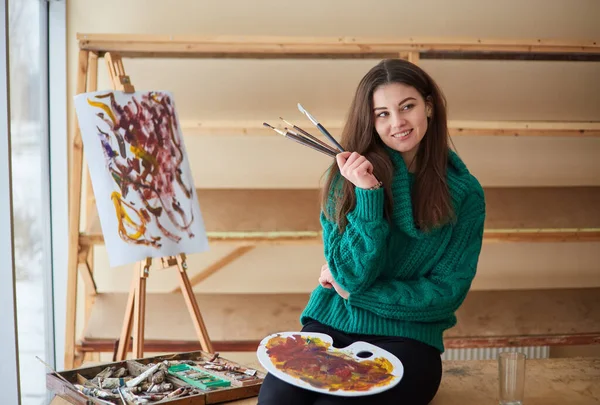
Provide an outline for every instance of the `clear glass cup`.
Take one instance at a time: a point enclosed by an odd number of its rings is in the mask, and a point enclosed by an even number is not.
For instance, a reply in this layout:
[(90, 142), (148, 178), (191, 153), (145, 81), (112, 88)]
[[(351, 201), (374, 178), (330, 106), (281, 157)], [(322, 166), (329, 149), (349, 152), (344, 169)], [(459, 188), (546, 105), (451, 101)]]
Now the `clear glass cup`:
[(515, 352), (501, 352), (498, 357), (499, 383), (499, 405), (523, 405), (525, 382), (526, 354)]

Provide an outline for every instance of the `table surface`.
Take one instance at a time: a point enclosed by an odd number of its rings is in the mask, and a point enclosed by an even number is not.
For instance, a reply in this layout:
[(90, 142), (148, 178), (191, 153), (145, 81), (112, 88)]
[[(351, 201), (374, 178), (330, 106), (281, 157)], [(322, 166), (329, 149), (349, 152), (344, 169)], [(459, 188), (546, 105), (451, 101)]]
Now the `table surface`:
[[(526, 361), (525, 393), (524, 404), (529, 405), (585, 405), (600, 404), (600, 358), (558, 358), (556, 359), (534, 359)], [(487, 361), (444, 361), (444, 373), (441, 388), (430, 405), (498, 404), (498, 369), (497, 362), (492, 360)]]
[[(585, 405), (600, 404), (600, 358), (558, 358), (556, 359), (534, 359), (526, 361), (526, 376), (524, 405)], [(498, 400), (498, 371), (497, 362), (493, 360), (477, 361), (443, 361), (444, 373), (441, 386), (431, 405), (467, 405), (496, 404)], [(257, 401), (256, 397), (226, 403), (228, 405), (255, 405)], [(50, 405), (69, 405), (68, 401), (56, 396)]]

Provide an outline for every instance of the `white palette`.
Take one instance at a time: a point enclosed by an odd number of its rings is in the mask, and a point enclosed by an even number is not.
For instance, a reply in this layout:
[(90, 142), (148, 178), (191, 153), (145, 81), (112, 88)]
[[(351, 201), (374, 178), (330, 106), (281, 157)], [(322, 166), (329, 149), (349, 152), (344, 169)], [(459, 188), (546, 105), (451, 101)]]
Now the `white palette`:
[[(357, 396), (373, 395), (387, 390), (398, 384), (402, 379), (404, 370), (401, 361), (395, 356), (387, 351), (369, 343), (360, 341), (344, 348), (335, 348), (332, 344), (333, 340), (329, 335), (311, 332), (282, 332), (267, 336), (261, 342), (257, 350), (257, 355), (258, 359), (264, 368), (274, 376), (293, 385), (313, 391), (331, 395), (352, 397)], [(381, 386), (375, 386), (367, 391), (340, 390), (331, 391), (327, 388), (320, 388), (287, 373), (279, 369), (274, 365), (269, 356), (266, 346), (271, 339), (275, 337), (281, 337), (285, 338), (299, 335), (303, 339), (307, 339), (318, 338), (330, 344), (328, 352), (346, 354), (358, 362), (374, 359), (380, 357), (387, 359), (393, 366), (391, 373), (392, 377), (388, 384)]]

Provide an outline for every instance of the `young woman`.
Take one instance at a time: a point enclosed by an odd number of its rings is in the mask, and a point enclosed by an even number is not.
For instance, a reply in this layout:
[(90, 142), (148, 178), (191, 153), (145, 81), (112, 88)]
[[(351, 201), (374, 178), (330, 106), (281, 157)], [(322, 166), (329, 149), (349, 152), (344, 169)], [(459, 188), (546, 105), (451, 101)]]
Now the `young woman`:
[(270, 375), (265, 379), (259, 395), (258, 405), (313, 404), (408, 404), (413, 405), (428, 404), (434, 397), (440, 385), (442, 373), (443, 332), (456, 324), (455, 312), (463, 302), (475, 275), (482, 243), (485, 215), (485, 201), (482, 187), (449, 145), (445, 99), (435, 82), (418, 66), (400, 59), (383, 60), (367, 73), (358, 86), (340, 142), (348, 152), (339, 153), (328, 174), (324, 189), (321, 216), (326, 264), (322, 267), (319, 282), (301, 316), (304, 331), (322, 332), (333, 337), (335, 347), (345, 347), (358, 340), (374, 344), (396, 355), (404, 365), (404, 376), (398, 385), (380, 394), (350, 398), (316, 393), (293, 386)]

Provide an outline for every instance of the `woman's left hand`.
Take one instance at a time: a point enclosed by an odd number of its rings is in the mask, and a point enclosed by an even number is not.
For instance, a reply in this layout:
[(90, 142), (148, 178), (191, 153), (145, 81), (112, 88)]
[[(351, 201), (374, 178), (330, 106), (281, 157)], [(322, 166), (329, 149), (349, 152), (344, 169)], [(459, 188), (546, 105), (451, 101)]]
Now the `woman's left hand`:
[(319, 283), (325, 288), (331, 288), (333, 287), (340, 296), (345, 299), (349, 298), (349, 293), (340, 287), (338, 283), (334, 280), (332, 275), (327, 264), (324, 264), (321, 269), (321, 273), (319, 279)]

